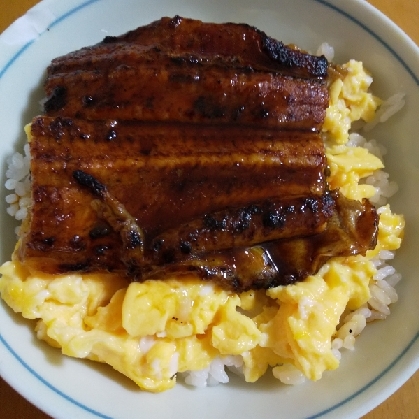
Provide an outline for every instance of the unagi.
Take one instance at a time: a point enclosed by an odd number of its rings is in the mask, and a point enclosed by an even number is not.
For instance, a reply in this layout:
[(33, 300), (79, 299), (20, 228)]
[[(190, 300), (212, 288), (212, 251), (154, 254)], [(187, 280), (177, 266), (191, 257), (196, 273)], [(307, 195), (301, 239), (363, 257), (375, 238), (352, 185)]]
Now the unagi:
[(325, 151), (321, 130), (328, 104), (328, 61), (323, 57), (317, 57), (281, 43), (249, 25), (208, 23), (176, 16), (162, 19), (118, 37), (107, 37), (100, 43), (54, 59), (49, 67), (45, 87), (45, 114), (34, 118), (30, 127), (32, 202), (29, 218), (23, 231), (17, 256), (29, 269), (48, 273), (85, 272), (121, 272), (130, 280), (162, 279), (169, 274), (183, 275), (193, 273), (234, 291), (270, 287), (302, 280), (319, 269), (330, 257), (364, 253), (375, 245), (378, 222), (376, 211), (368, 201), (350, 201), (328, 187)]

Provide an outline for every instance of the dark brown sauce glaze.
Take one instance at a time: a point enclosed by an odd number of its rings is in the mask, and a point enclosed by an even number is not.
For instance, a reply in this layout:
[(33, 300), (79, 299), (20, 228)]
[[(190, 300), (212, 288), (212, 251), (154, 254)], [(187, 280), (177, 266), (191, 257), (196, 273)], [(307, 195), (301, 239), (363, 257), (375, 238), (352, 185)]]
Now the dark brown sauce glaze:
[[(294, 46), (286, 46), (281, 42), (270, 37), (262, 31), (247, 24), (229, 23), (210, 23), (192, 19), (175, 16), (174, 18), (166, 17), (118, 36), (108, 36), (101, 43), (72, 52), (64, 56), (55, 58), (48, 69), (48, 77), (81, 67), (79, 62), (83, 62), (83, 69), (87, 70), (106, 65), (111, 65), (110, 60), (115, 60), (122, 51), (124, 59), (118, 62), (118, 65), (131, 64), (130, 58), (137, 58), (139, 52), (146, 52), (163, 53), (173, 57), (177, 62), (195, 64), (217, 61), (224, 65), (234, 66), (256, 70), (288, 74), (293, 77), (310, 78), (325, 78), (328, 74), (328, 62), (324, 56), (316, 56), (305, 53)], [(173, 25), (173, 20), (179, 24)]]
[[(115, 266), (116, 270), (124, 270), (133, 281), (160, 278), (175, 274), (179, 276), (193, 272), (205, 280), (210, 280), (226, 288), (239, 292), (250, 289), (265, 288), (293, 283), (315, 273), (330, 257), (363, 254), (376, 245), (378, 218), (375, 209), (367, 200), (361, 202), (345, 199), (338, 191), (326, 192), (319, 197), (255, 203), (242, 209), (230, 209), (206, 215), (175, 230), (166, 232), (150, 241), (123, 204), (110, 195), (106, 187), (90, 175), (78, 170), (73, 172), (73, 178), (94, 197), (98, 197), (90, 203), (99, 219), (103, 221), (100, 233), (104, 227), (107, 234), (89, 234), (93, 241), (106, 237), (110, 229), (117, 234), (112, 244), (95, 244), (88, 260), (69, 263), (48, 263), (53, 272), (111, 270), (103, 258), (113, 247), (117, 252), (117, 260), (121, 265)], [(55, 237), (42, 239), (42, 245), (36, 251), (53, 254)], [(73, 236), (72, 243), (77, 242), (78, 247), (72, 247), (73, 255), (79, 250), (85, 250), (80, 236)], [(280, 219), (272, 219), (272, 214), (280, 215)], [(82, 257), (90, 254), (85, 251)], [(35, 268), (39, 260), (35, 260)]]
[(164, 18), (119, 37), (106, 38), (102, 43), (54, 59), (48, 69), (48, 77), (45, 84), (47, 96), (45, 110), (49, 116), (63, 115), (75, 118), (101, 120), (105, 119), (178, 122), (243, 124), (277, 128), (320, 129), (328, 102), (327, 78), (329, 62), (323, 57), (317, 57), (287, 46), (249, 25), (230, 23), (222, 24), (208, 23), (178, 17)]
[[(83, 217), (89, 216), (89, 223), (97, 223), (97, 217), (90, 208), (91, 194), (79, 188), (80, 183), (73, 178), (73, 172), (79, 170), (91, 176), (106, 187), (112, 195), (126, 206), (128, 212), (136, 218), (147, 235), (153, 236), (202, 216), (230, 207), (245, 207), (250, 203), (279, 197), (283, 199), (323, 195), (325, 188), (324, 169), (325, 165), (324, 146), (319, 134), (296, 131), (282, 131), (245, 127), (209, 125), (144, 123), (135, 122), (88, 121), (65, 118), (37, 117), (32, 124), (32, 139), (31, 143), (33, 186), (34, 195), (39, 197), (32, 213), (33, 228), (38, 230), (37, 223), (47, 235), (57, 234), (54, 219), (62, 219), (61, 225), (62, 235), (67, 230), (72, 230), (73, 217), (78, 217), (64, 199), (74, 199), (83, 210)], [(109, 142), (107, 135), (110, 128), (116, 132), (115, 138)]]
[(324, 57), (316, 57), (277, 41), (249, 25), (231, 23), (215, 24), (175, 16), (162, 19), (118, 37), (107, 37), (100, 43), (54, 59), (47, 70), (45, 115), (33, 119), (31, 127), (31, 167), (33, 200), (28, 229), (24, 232), (17, 255), (31, 270), (53, 273), (110, 271), (126, 274), (128, 280), (162, 279), (169, 275), (194, 274), (234, 291), (270, 287), (302, 280), (332, 256), (344, 256), (361, 253), (375, 245), (378, 217), (370, 203), (349, 201), (327, 187), (325, 149), (320, 133), (328, 103), (328, 63)]
[(274, 240), (250, 247), (237, 247), (222, 251), (210, 252), (199, 255), (194, 255), (181, 261), (161, 266), (153, 266), (149, 271), (144, 273), (143, 279), (154, 279), (170, 274), (180, 275), (195, 272), (205, 280), (209, 280), (217, 283), (226, 288), (239, 292), (251, 289), (265, 289), (281, 285), (287, 285), (303, 280), (309, 275), (317, 273), (321, 266), (333, 257), (345, 257), (363, 253), (376, 246), (378, 227), (378, 220), (375, 208), (366, 200), (362, 202), (348, 200), (335, 191), (330, 195), (336, 205), (324, 231), (318, 234), (284, 240)]
[[(251, 125), (277, 128), (320, 129), (324, 116), (324, 110), (329, 100), (324, 79), (298, 79), (280, 74), (260, 72), (249, 72), (224, 66), (206, 64), (192, 66), (175, 64), (160, 54), (152, 60), (159, 60), (159, 65), (141, 62), (121, 67), (115, 63), (115, 68), (93, 70), (86, 81), (86, 74), (82, 75), (77, 71), (56, 75), (48, 80), (48, 89), (51, 93), (45, 105), (46, 112), (51, 116), (64, 115), (81, 119), (100, 120), (106, 119), (198, 123), (222, 123)], [(86, 97), (92, 99), (87, 102)]]
[(312, 196), (288, 199), (273, 199), (251, 204), (238, 208), (229, 208), (225, 210), (207, 214), (200, 218), (179, 226), (175, 229), (168, 230), (153, 239), (151, 246), (155, 253), (154, 264), (161, 264), (175, 261), (189, 254), (201, 254), (212, 251), (247, 246), (274, 240), (311, 235), (324, 231), (328, 220), (333, 213), (335, 204), (330, 194), (326, 194), (319, 196)]

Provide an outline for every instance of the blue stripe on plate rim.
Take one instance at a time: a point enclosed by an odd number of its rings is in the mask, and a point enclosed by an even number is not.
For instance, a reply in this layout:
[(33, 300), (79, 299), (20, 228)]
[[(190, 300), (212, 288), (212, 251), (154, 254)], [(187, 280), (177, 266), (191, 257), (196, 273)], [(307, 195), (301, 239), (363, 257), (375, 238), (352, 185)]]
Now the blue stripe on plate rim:
[[(0, 341), (19, 363), (32, 375), (56, 394), (72, 404), (91, 414), (103, 419), (113, 419), (108, 416), (90, 408), (67, 395), (51, 384), (47, 381), (33, 369), (17, 354), (0, 333)], [(316, 419), (330, 413), (354, 399), (380, 380), (384, 376), (396, 365), (411, 348), (419, 338), (419, 330), (406, 347), (384, 370), (368, 383), (350, 396), (338, 403), (314, 415), (308, 417), (305, 419)], [(373, 37), (388, 50), (403, 67), (419, 87), (419, 78), (394, 49), (377, 34), (353, 16), (336, 6), (327, 2), (326, 0), (311, 0), (333, 10), (356, 24)], [(52, 28), (70, 16), (80, 11), (86, 7), (101, 0), (87, 0), (56, 19), (48, 28)], [(16, 53), (6, 64), (0, 71), (0, 79), (6, 73), (16, 60), (20, 56), (31, 46), (34, 41), (30, 41), (22, 47)]]

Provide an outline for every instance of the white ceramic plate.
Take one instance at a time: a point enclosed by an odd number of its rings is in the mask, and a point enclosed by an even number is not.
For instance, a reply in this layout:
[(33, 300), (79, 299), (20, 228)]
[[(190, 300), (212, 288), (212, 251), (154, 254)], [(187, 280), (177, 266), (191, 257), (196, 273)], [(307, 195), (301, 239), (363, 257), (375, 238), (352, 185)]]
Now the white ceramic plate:
[[(394, 264), (405, 277), (398, 287), (400, 302), (394, 306), (392, 315), (384, 322), (370, 325), (358, 339), (355, 352), (345, 352), (340, 368), (336, 372), (327, 373), (321, 381), (288, 388), (267, 377), (257, 384), (245, 384), (234, 378), (229, 386), (222, 385), (202, 390), (195, 390), (179, 385), (173, 390), (160, 394), (141, 392), (127, 379), (120, 376), (109, 367), (67, 358), (34, 337), (32, 325), (11, 312), (4, 304), (0, 304), (0, 374), (30, 401), (55, 418), (185, 418), (345, 418), (358, 418), (379, 404), (407, 380), (419, 367), (419, 318), (417, 308), (419, 259), (416, 254), (419, 243), (419, 187), (419, 157), (417, 145), (419, 97), (419, 49), (395, 25), (362, 0), (156, 0), (86, 0), (45, 0), (0, 37), (0, 102), (1, 134), (0, 150), (2, 185), (5, 180), (5, 158), (14, 151), (21, 150), (25, 140), (22, 128), (39, 111), (45, 68), (53, 57), (99, 41), (106, 35), (116, 35), (164, 16), (180, 15), (211, 21), (237, 21), (252, 24), (287, 43), (295, 43), (312, 52), (325, 40), (336, 47), (336, 61), (345, 61), (352, 57), (363, 61), (375, 76), (375, 91), (385, 98), (398, 91), (407, 92), (406, 108), (387, 124), (374, 130), (371, 136), (385, 144), (389, 151), (385, 161), (393, 179), (399, 183), (400, 191), (392, 202), (393, 210), (405, 214), (407, 223), (406, 238)], [(15, 242), (12, 222), (6, 214), (4, 199), (7, 191), (2, 187), (0, 200), (1, 222), (1, 263), (9, 258)]]

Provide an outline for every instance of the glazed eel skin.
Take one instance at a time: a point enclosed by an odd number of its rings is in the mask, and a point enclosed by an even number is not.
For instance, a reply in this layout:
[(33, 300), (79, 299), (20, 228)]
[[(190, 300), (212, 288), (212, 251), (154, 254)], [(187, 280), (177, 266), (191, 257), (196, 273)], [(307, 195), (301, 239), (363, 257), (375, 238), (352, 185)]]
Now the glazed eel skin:
[(119, 37), (107, 37), (99, 44), (53, 60), (48, 70), (48, 76), (45, 86), (47, 97), (45, 108), (50, 116), (62, 115), (84, 119), (102, 119), (210, 123), (246, 124), (267, 127), (295, 128), (301, 130), (317, 130), (321, 127), (328, 102), (328, 94), (325, 84), (328, 63), (324, 57), (315, 57), (285, 46), (262, 32), (247, 25), (230, 23), (222, 24), (207, 23), (178, 17), (164, 18)]
[(378, 221), (374, 207), (369, 202), (348, 201), (337, 191), (329, 191), (326, 179), (327, 165), (324, 146), (320, 131), (328, 104), (327, 61), (282, 44), (253, 27), (236, 23), (217, 24), (176, 17), (162, 19), (118, 37), (107, 37), (101, 43), (54, 59), (49, 67), (46, 83), (45, 115), (34, 118), (30, 128), (32, 207), (16, 255), (30, 270), (51, 273), (112, 271), (125, 273), (129, 280), (162, 279), (168, 275), (197, 275), (234, 291), (270, 287), (302, 280), (316, 271), (330, 257), (363, 253), (375, 245)]

